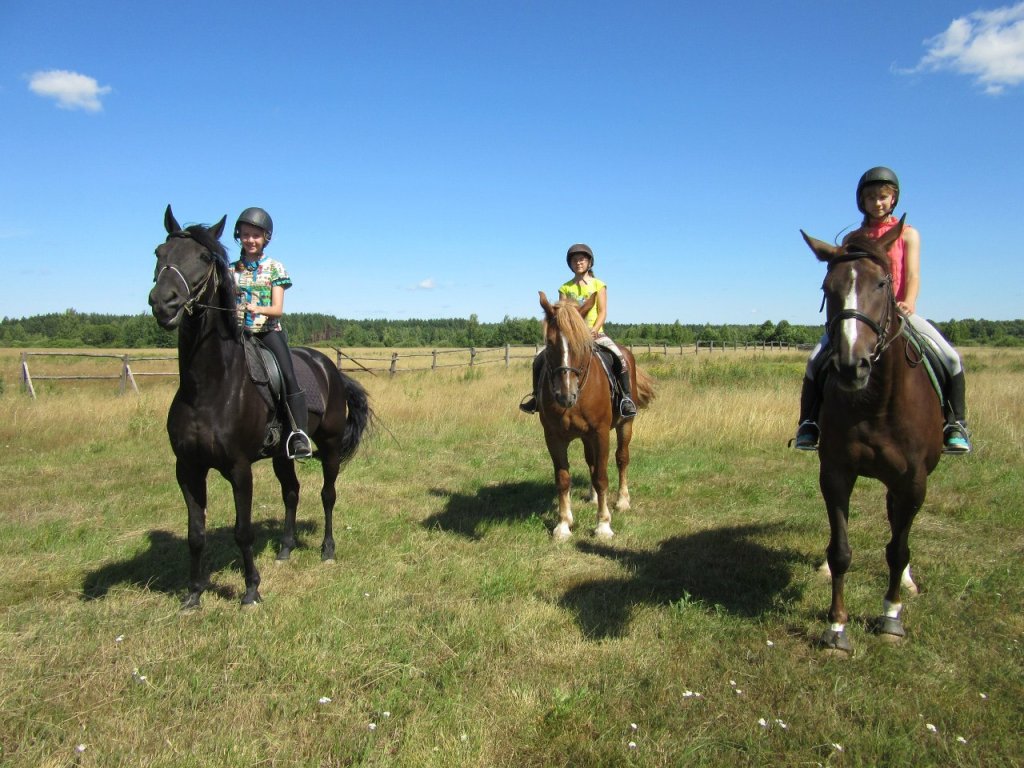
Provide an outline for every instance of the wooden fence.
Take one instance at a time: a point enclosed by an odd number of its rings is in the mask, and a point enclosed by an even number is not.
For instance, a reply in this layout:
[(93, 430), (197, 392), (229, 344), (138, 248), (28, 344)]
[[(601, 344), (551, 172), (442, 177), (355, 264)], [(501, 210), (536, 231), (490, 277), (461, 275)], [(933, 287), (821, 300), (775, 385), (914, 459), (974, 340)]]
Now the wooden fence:
[[(153, 356), (83, 352), (21, 352), (21, 379), (24, 390), (32, 397), (36, 397), (33, 381), (102, 380), (118, 380), (121, 394), (130, 390), (139, 393), (137, 379), (150, 376), (178, 376), (178, 371), (161, 371), (143, 370), (139, 367), (154, 361), (177, 360), (177, 355)], [(351, 355), (334, 346), (336, 365), (348, 373), (366, 372), (371, 374), (384, 373), (393, 376), (401, 373), (498, 364), (508, 368), (513, 360), (532, 359), (541, 347), (536, 345), (505, 345), (501, 347), (478, 348), (474, 347), (402, 353), (396, 350), (379, 354)], [(663, 355), (686, 354), (690, 349), (694, 354), (754, 349), (769, 350), (809, 349), (811, 345), (792, 345), (782, 342), (733, 342), (699, 341), (692, 344), (643, 343), (627, 345), (634, 354)], [(110, 359), (118, 361), (120, 370), (106, 374), (30, 374), (29, 357)]]

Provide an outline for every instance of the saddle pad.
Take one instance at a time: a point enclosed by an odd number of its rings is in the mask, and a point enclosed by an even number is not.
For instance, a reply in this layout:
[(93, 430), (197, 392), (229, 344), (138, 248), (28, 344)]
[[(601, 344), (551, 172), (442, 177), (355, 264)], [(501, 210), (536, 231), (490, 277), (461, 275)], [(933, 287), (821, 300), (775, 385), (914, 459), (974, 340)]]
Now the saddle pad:
[(326, 408), (324, 397), (319, 381), (304, 356), (298, 355), (293, 350), (292, 355), (294, 370), (299, 388), (305, 392), (308, 411), (322, 417)]

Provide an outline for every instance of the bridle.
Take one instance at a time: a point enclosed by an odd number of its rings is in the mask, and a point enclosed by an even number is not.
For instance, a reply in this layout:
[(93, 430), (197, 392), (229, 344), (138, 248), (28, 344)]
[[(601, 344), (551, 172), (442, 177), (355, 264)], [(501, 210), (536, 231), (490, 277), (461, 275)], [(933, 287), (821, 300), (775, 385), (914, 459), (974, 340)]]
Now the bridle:
[[(577, 390), (582, 391), (588, 377), (594, 352), (591, 344), (586, 359), (580, 367), (565, 365), (551, 366), (545, 364), (545, 379), (549, 387), (553, 392), (555, 387), (554, 383), (558, 376), (564, 373), (570, 373), (576, 376), (577, 380)], [(559, 336), (561, 339), (561, 331)]]
[[(831, 342), (837, 324), (843, 320), (852, 319), (865, 324), (876, 334), (877, 339), (875, 347), (870, 358), (871, 364), (876, 363), (898, 334), (888, 337), (893, 314), (893, 308), (896, 304), (892, 286), (893, 280), (891, 273), (886, 273), (884, 280), (887, 293), (884, 312), (881, 320), (877, 321), (871, 317), (855, 309), (842, 309), (827, 321), (825, 332)], [(871, 254), (861, 251), (854, 251), (839, 256), (829, 262), (829, 270), (836, 264), (868, 258), (872, 258)], [(824, 309), (827, 296), (823, 296), (821, 310)], [(898, 320), (902, 324), (902, 315)]]
[[(183, 306), (183, 311), (191, 317), (194, 308), (211, 309), (223, 311), (233, 311), (235, 309), (200, 303), (199, 298), (205, 294), (212, 280), (215, 292), (219, 287), (220, 283), (216, 262), (216, 257), (207, 250), (205, 254), (210, 257), (207, 271), (203, 278), (193, 289), (177, 265), (171, 264), (165, 264), (157, 274), (154, 283), (158, 283), (165, 272), (169, 271), (176, 275), (185, 287), (187, 298)], [(167, 239), (176, 238), (184, 238), (191, 239), (198, 244), (188, 231), (181, 231), (170, 234)]]

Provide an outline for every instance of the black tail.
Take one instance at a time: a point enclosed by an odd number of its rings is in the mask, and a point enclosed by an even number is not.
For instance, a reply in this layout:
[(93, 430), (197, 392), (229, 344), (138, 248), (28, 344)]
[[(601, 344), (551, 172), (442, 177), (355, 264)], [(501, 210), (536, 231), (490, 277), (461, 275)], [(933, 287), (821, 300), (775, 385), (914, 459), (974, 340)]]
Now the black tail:
[(373, 420), (374, 414), (369, 402), (368, 393), (361, 384), (344, 373), (339, 371), (345, 389), (347, 413), (346, 424), (341, 447), (340, 459), (342, 464), (348, 461), (356, 452), (368, 427)]

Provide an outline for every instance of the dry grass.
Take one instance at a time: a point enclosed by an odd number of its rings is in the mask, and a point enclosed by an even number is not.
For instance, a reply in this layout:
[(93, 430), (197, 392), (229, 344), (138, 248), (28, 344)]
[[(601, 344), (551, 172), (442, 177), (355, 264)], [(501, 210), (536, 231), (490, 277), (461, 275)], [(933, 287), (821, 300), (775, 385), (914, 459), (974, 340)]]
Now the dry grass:
[(844, 662), (821, 656), (812, 643), (823, 624), (829, 589), (814, 573), (827, 537), (813, 457), (784, 450), (795, 424), (801, 355), (733, 352), (640, 359), (657, 380), (658, 400), (636, 422), (631, 480), (634, 509), (613, 519), (618, 535), (609, 546), (590, 539), (594, 508), (585, 505), (581, 449), (572, 453), (579, 525), (574, 544), (552, 545), (554, 488), (538, 423), (515, 409), (529, 385), (528, 363), (362, 378), (382, 423), (339, 482), (338, 563), (319, 564), (318, 467), (304, 464), (300, 525), (305, 547), (284, 567), (272, 562), (282, 514), (270, 466), (257, 467), (255, 511), (265, 602), (258, 612), (238, 611), (241, 586), (227, 484), (212, 476), (209, 523), (213, 586), (197, 615), (178, 615), (186, 579), (185, 516), (162, 423), (174, 385), (147, 379), (141, 397), (116, 395), (116, 382), (52, 383), (34, 403), (15, 391), (17, 355), (0, 353), (0, 445), (5, 483), (0, 489), (0, 762), (6, 765), (303, 766), (793, 765), (1018, 765), (1024, 698), (1021, 649), (1021, 446), (1023, 353), (973, 349), (967, 355), (975, 455), (940, 463), (911, 541), (924, 594), (907, 605), (908, 642), (893, 648), (863, 630), (883, 592), (884, 501), (876, 482), (858, 485), (850, 529), (856, 557), (847, 592), (858, 654)]

